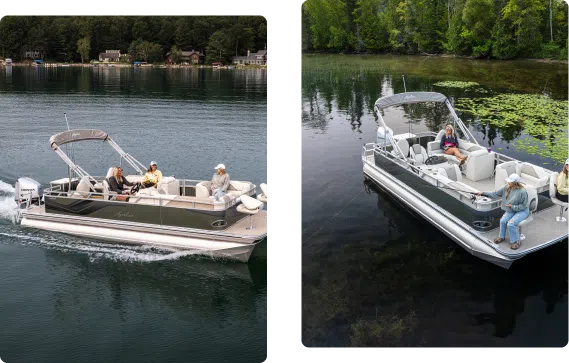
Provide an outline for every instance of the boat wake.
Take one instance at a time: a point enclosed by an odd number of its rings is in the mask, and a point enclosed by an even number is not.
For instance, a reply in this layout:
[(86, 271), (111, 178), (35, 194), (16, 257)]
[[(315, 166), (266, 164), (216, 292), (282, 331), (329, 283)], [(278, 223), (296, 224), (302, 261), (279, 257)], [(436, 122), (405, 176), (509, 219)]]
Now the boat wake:
[(14, 199), (15, 188), (9, 184), (6, 183), (0, 180), (0, 219), (6, 219), (12, 221), (16, 214), (17, 204)]
[(178, 251), (164, 250), (149, 246), (139, 246), (115, 244), (90, 240), (80, 239), (73, 236), (52, 235), (48, 232), (25, 232), (19, 229), (16, 233), (10, 233), (0, 232), (0, 236), (7, 237), (22, 245), (35, 246), (59, 251), (84, 254), (89, 256), (91, 262), (98, 260), (104, 259), (122, 262), (150, 262), (172, 260), (176, 260), (186, 256), (203, 255), (203, 251)]

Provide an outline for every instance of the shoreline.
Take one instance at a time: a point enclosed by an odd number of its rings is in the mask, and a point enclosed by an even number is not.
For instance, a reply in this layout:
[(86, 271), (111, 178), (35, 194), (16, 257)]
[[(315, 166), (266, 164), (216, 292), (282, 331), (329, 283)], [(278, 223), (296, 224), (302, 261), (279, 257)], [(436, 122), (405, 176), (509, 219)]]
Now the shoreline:
[(445, 53), (437, 54), (408, 54), (386, 53), (338, 53), (316, 52), (302, 52), (302, 56), (327, 55), (358, 56), (380, 56), (384, 55), (395, 56), (412, 56), (430, 58), (449, 58), (462, 59), (486, 61), (497, 61), (501, 62), (514, 61), (523, 61), (544, 63), (553, 64), (569, 64), (569, 60), (563, 60), (544, 58), (519, 58), (505, 59), (483, 58), (478, 58), (471, 56), (464, 56), (452, 54), (443, 54)]
[(267, 66), (251, 65), (227, 65), (218, 67), (214, 67), (211, 65), (178, 65), (156, 64), (152, 64), (138, 65), (122, 63), (99, 63), (95, 64), (91, 63), (63, 63), (53, 62), (55, 63), (46, 62), (39, 65), (34, 65), (34, 63), (26, 62), (15, 62), (10, 65), (0, 64), (0, 67), (7, 67), (11, 66), (20, 67), (26, 67), (63, 68), (70, 67), (93, 68), (182, 68), (205, 69), (238, 69), (242, 70), (247, 69), (267, 69)]

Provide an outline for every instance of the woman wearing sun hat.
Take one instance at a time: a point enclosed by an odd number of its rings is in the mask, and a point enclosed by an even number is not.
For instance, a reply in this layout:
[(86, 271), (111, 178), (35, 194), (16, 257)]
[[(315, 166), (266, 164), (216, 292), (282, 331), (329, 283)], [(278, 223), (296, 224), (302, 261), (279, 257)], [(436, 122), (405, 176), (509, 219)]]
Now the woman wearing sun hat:
[(230, 180), (229, 174), (226, 173), (225, 166), (224, 164), (219, 164), (215, 167), (216, 173), (213, 175), (211, 183), (211, 189), (212, 195), (216, 201), (219, 201), (219, 198), (226, 194), (227, 190), (229, 186)]
[(158, 182), (160, 182), (163, 178), (162, 173), (157, 169), (157, 165), (156, 161), (151, 161), (148, 169), (144, 176), (142, 183), (143, 188), (147, 188), (153, 186), (157, 189)]
[(501, 188), (493, 192), (480, 192), (477, 194), (493, 198), (502, 197), (501, 208), (505, 212), (500, 221), (500, 229), (499, 236), (493, 242), (497, 244), (504, 241), (507, 227), (510, 238), (510, 248), (516, 250), (521, 246), (521, 242), (519, 238), (518, 224), (529, 217), (529, 210), (528, 193), (520, 182), (520, 177), (516, 174), (512, 174), (505, 180), (508, 183)]

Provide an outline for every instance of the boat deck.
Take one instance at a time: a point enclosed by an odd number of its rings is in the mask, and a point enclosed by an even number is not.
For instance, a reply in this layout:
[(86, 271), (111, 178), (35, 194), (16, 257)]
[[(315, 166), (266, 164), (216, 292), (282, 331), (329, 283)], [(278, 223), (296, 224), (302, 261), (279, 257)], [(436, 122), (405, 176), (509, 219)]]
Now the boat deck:
[[(493, 244), (495, 249), (506, 256), (519, 257), (568, 237), (568, 222), (557, 222), (556, 218), (559, 214), (560, 206), (554, 206), (533, 214), (535, 219), (522, 228), (522, 233), (525, 235), (526, 239), (522, 241), (521, 247), (517, 250), (511, 250), (509, 243), (509, 236), (506, 232), (506, 240), (499, 244)], [(492, 241), (499, 236), (499, 228), (494, 229), (480, 234)], [(564, 217), (567, 218), (567, 211), (564, 211)]]

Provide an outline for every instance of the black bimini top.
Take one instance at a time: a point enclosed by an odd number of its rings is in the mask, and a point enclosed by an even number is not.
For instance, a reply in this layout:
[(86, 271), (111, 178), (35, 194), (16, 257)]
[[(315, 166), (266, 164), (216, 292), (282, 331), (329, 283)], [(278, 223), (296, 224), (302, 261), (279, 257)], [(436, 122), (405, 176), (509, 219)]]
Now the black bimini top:
[(426, 102), (439, 102), (443, 103), (446, 101), (447, 97), (440, 93), (434, 92), (409, 92), (405, 93), (401, 93), (390, 96), (382, 97), (375, 102), (375, 106), (380, 110), (391, 106), (395, 106), (403, 104), (408, 104)]

